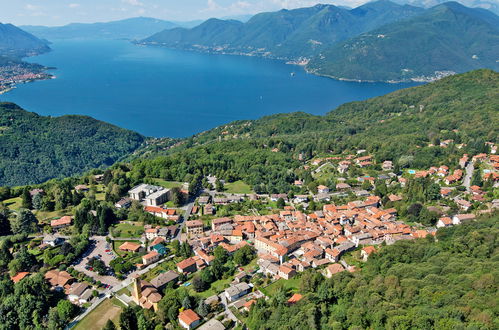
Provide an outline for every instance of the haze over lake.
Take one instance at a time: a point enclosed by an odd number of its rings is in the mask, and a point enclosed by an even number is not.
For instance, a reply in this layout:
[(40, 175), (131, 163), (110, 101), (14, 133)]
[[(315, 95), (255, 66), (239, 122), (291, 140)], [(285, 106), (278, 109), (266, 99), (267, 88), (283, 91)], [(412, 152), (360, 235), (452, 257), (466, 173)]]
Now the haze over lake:
[(276, 113), (302, 111), (314, 114), (323, 114), (346, 102), (365, 99), (415, 85), (410, 84), (359, 83), (338, 81), (308, 74), (300, 67), (287, 65), (282, 62), (252, 57), (213, 55), (173, 50), (157, 47), (138, 46), (123, 40), (73, 40), (69, 41), (55, 41), (51, 46), (52, 52), (28, 59), (29, 61), (58, 68), (50, 72), (56, 75), (57, 79), (26, 84), (4, 95), (0, 95), (0, 100), (15, 102), (27, 110), (44, 115), (58, 116), (68, 114), (88, 115), (141, 133), (147, 136), (162, 137), (185, 137), (239, 119), (253, 119)]

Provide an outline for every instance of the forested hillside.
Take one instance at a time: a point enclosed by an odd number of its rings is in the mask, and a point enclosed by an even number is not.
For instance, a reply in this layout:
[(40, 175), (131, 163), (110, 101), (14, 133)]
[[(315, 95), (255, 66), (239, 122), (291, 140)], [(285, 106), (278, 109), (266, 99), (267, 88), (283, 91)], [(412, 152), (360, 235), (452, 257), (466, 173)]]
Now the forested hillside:
[(40, 183), (49, 179), (67, 177), (97, 167), (111, 165), (119, 159), (137, 149), (144, 141), (144, 137), (136, 133), (107, 124), (88, 117), (80, 116), (44, 117), (25, 111), (14, 104), (8, 103), (0, 103), (0, 185), (19, 185)]
[[(473, 72), (449, 77), (433, 83), (399, 91), (383, 96), (360, 102), (354, 102), (343, 105), (324, 116), (318, 116), (302, 113), (283, 114), (266, 117), (253, 121), (238, 121), (195, 136), (166, 151), (150, 153), (146, 159), (135, 159), (133, 169), (136, 176), (160, 177), (167, 180), (188, 181), (197, 173), (212, 174), (228, 181), (242, 180), (251, 185), (256, 192), (277, 192), (288, 191), (297, 177), (293, 170), (315, 156), (354, 153), (360, 149), (365, 149), (374, 154), (377, 161), (392, 160), (400, 167), (428, 168), (454, 161), (463, 153), (476, 154), (483, 151), (485, 141), (498, 142), (497, 125), (499, 118), (499, 73), (489, 70), (479, 70)], [(453, 139), (456, 145), (462, 143), (467, 145), (457, 153), (455, 145), (449, 148), (436, 148), (428, 145), (444, 139)]]
[(499, 69), (497, 61), (499, 54), (499, 17), (490, 12), (480, 9), (467, 8), (455, 2), (449, 2), (430, 9), (424, 13), (413, 18), (389, 24), (333, 46), (311, 60), (308, 66), (309, 71), (337, 78), (367, 81), (405, 81), (413, 79), (424, 80), (437, 78), (447, 72), (455, 72), (459, 73), (480, 68)]
[(24, 31), (11, 24), (0, 24), (0, 55), (18, 58), (24, 57), (29, 55), (42, 53), (50, 50), (47, 43)]
[(399, 5), (389, 1), (382, 0), (363, 5), (351, 10), (329, 5), (320, 4), (313, 7), (256, 14), (246, 24), (233, 20), (225, 20), (211, 19), (191, 29), (177, 28), (163, 31), (143, 40), (144, 44), (158, 44), (175, 48), (234, 53), (251, 53), (278, 58), (294, 59), (314, 55), (331, 44), (341, 41), (385, 24), (410, 17), (423, 12), (422, 8), (405, 5)]
[(469, 224), (439, 230), (435, 241), (432, 237), (410, 241), (401, 241), (391, 246), (383, 246), (378, 253), (373, 254), (361, 270), (354, 273), (342, 272), (328, 279), (315, 272), (304, 273), (300, 280), (299, 292), (306, 297), (296, 304), (288, 306), (287, 300), (291, 294), (282, 289), (269, 300), (260, 299), (252, 306), (246, 323), (249, 329), (463, 329), (467, 328), (486, 329), (497, 329), (499, 317), (495, 304), (499, 299), (497, 284), (499, 264), (498, 251), (499, 219), (498, 215)]

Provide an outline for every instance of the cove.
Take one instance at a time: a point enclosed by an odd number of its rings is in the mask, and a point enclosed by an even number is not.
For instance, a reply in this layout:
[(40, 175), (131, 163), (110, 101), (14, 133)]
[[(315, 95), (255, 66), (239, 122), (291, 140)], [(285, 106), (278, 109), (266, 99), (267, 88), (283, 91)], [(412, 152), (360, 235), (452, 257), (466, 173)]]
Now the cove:
[(300, 111), (322, 115), (347, 102), (363, 100), (415, 85), (411, 84), (362, 83), (339, 81), (308, 74), (300, 67), (288, 65), (280, 61), (252, 57), (206, 54), (155, 47), (138, 46), (124, 40), (64, 40), (51, 43), (52, 52), (50, 52), (27, 60), (57, 69), (50, 71), (56, 79), (20, 85), (12, 91), (0, 96), (1, 101), (15, 102), (25, 109), (43, 115), (57, 116), (71, 114), (86, 115), (153, 137), (186, 137), (235, 120), (256, 118), (277, 113)]

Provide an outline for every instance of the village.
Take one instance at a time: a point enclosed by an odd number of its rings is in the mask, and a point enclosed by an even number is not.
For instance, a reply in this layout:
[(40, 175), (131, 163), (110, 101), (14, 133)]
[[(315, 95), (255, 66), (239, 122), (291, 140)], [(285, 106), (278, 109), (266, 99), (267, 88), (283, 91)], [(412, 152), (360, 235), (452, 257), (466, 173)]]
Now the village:
[(22, 64), (13, 64), (9, 65), (0, 66), (0, 94), (7, 92), (13, 88), (18, 84), (30, 82), (37, 80), (42, 80), (54, 78), (49, 74), (40, 71), (40, 69), (34, 69), (28, 65)]
[[(138, 184), (113, 205), (119, 211), (138, 206), (157, 220), (155, 224), (138, 223), (130, 220), (119, 221), (110, 228), (108, 235), (93, 235), (84, 253), (67, 269), (50, 269), (43, 275), (53, 289), (65, 293), (70, 302), (81, 307), (83, 312), (73, 320), (72, 326), (83, 327), (86, 319), (100, 318), (105, 322), (119, 312), (122, 306), (137, 306), (157, 312), (166, 289), (184, 290), (203, 299), (203, 308), (183, 308), (178, 315), (178, 324), (187, 329), (225, 329), (242, 322), (251, 305), (259, 299), (269, 299), (278, 288), (290, 288), (289, 305), (297, 302), (303, 297), (293, 281), (306, 271), (319, 272), (329, 278), (340, 272), (362, 272), (362, 264), (385, 245), (391, 245), (400, 240), (409, 240), (434, 236), (438, 228), (458, 225), (471, 221), (481, 214), (499, 209), (499, 200), (491, 198), (499, 180), (499, 156), (495, 145), (489, 144), (490, 154), (462, 155), (458, 163), (432, 167), (426, 170), (395, 170), (391, 161), (375, 164), (374, 158), (363, 149), (355, 155), (315, 158), (303, 166), (318, 182), (325, 176), (334, 177), (335, 186), (309, 185), (298, 179), (294, 183), (304, 194), (281, 193), (268, 195), (224, 190), (230, 184), (213, 177), (207, 178), (211, 185), (189, 197), (189, 184), (179, 182), (174, 190), (160, 184)], [(49, 233), (39, 237), (39, 250), (63, 249), (74, 221), (73, 214), (50, 220)], [(420, 179), (432, 186), (434, 202), (423, 205), (415, 203), (405, 207), (410, 197), (407, 193), (412, 181)], [(29, 276), (30, 272), (20, 272), (11, 277), (16, 283)], [(178, 193), (184, 195), (182, 206), (174, 205), (172, 201)], [(81, 183), (73, 189), (84, 194), (91, 188)], [(32, 189), (30, 195), (44, 194), (42, 189)], [(424, 222), (423, 207), (432, 215)], [(214, 268), (222, 268), (218, 276)], [(94, 179), (103, 180), (101, 174)]]

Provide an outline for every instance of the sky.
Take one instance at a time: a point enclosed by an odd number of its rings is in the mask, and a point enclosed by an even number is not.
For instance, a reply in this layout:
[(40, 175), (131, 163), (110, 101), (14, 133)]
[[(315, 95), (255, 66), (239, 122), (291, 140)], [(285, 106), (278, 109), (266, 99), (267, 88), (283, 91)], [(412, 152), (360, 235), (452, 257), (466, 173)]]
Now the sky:
[(108, 21), (140, 16), (153, 17), (161, 19), (176, 21), (186, 21), (216, 17), (220, 18), (224, 17), (258, 13), (265, 11), (274, 11), (284, 8), (289, 9), (312, 6), (318, 3), (324, 3), (354, 7), (368, 1), (366, 0), (324, 0), (320, 1), (310, 0), (0, 0), (0, 22), (18, 25), (37, 25), (56, 26), (76, 22), (88, 23)]

